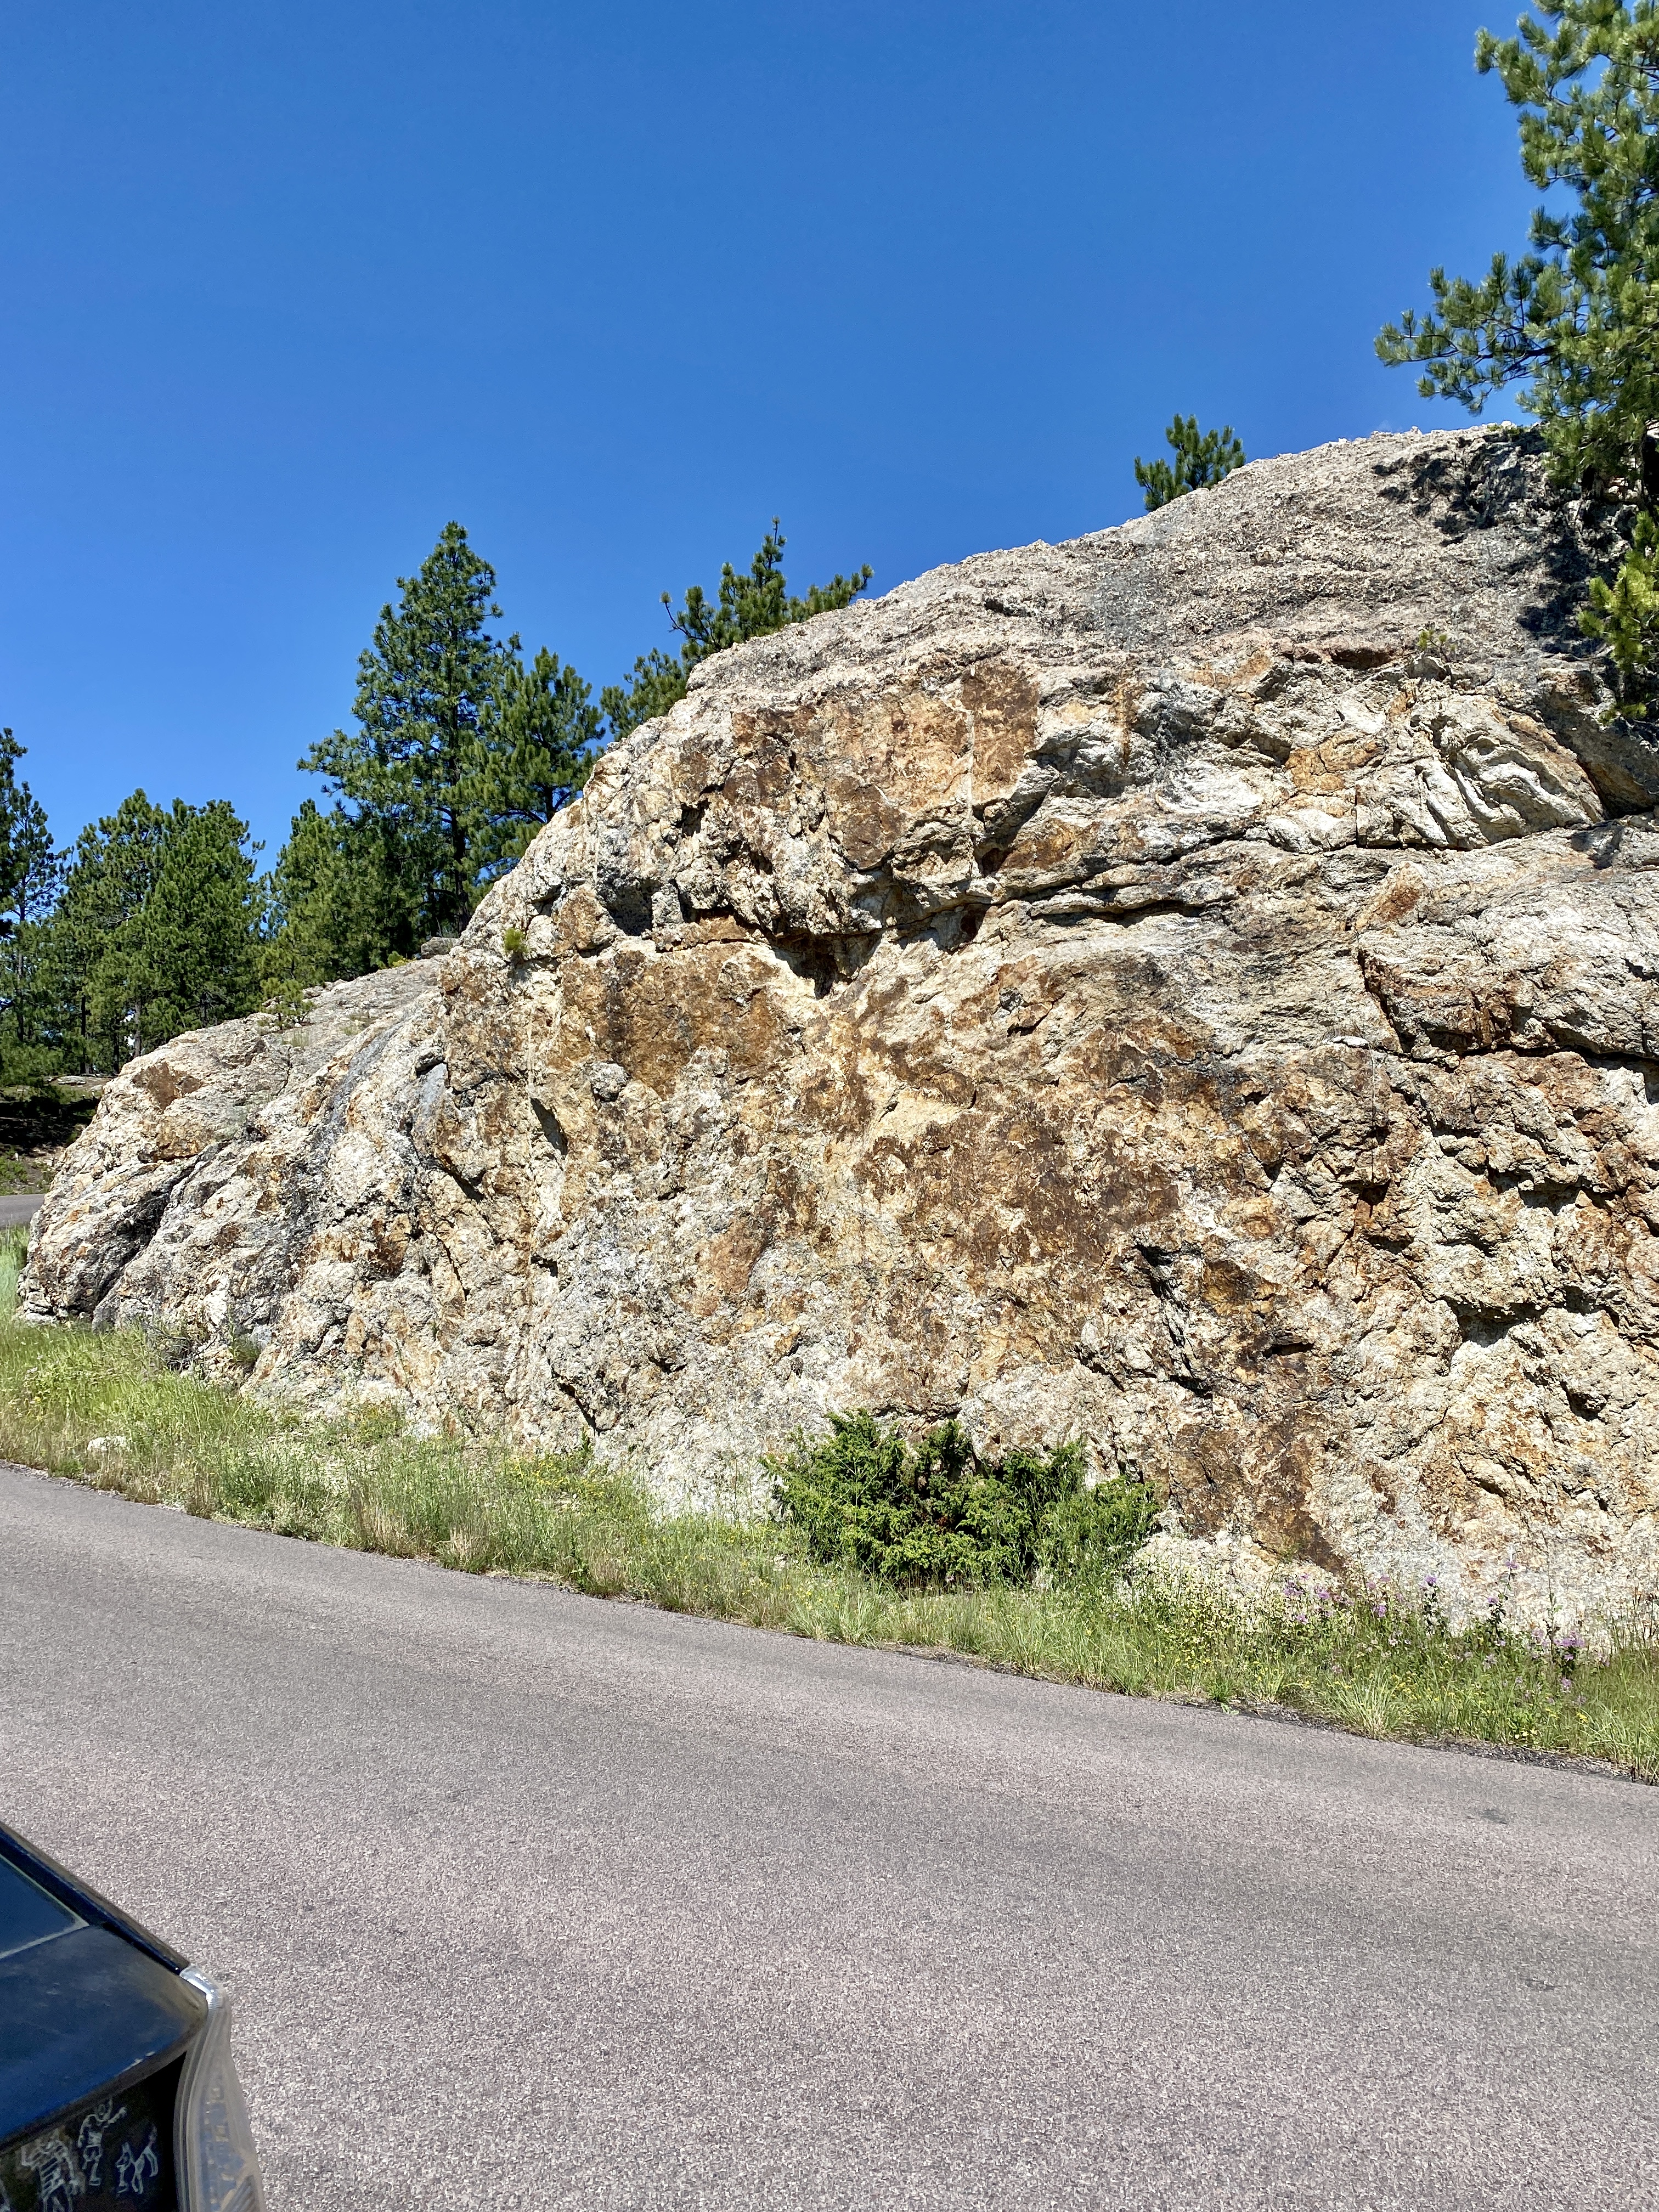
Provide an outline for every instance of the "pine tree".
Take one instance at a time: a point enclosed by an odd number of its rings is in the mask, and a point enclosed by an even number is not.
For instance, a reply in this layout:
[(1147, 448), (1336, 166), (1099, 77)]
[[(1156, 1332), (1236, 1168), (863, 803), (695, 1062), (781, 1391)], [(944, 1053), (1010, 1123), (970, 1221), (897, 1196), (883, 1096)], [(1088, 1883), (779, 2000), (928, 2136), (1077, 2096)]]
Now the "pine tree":
[(137, 922), (155, 880), (170, 817), (140, 789), (122, 802), (115, 813), (82, 829), (69, 854), (62, 895), (48, 927), (44, 961), (46, 995), (52, 1004), (52, 1030), (71, 1066), (112, 1072), (140, 1048), (130, 1007), (111, 981), (117, 970), (134, 956)]
[(300, 766), (325, 775), (336, 802), (327, 811), (307, 801), (268, 880), (270, 933), (262, 963), (265, 986), (289, 1014), (313, 985), (410, 956), (425, 937), (458, 933), (489, 882), (520, 858), (540, 828), (583, 787), (605, 733), (633, 728), (683, 696), (690, 670), (711, 653), (848, 603), (871, 580), (869, 568), (792, 598), (781, 564), (785, 543), (775, 523), (745, 575), (725, 566), (714, 600), (694, 585), (669, 619), (683, 640), (677, 659), (659, 650), (640, 658), (629, 684), (608, 688), (598, 709), (577, 671), (544, 648), (526, 669), (519, 636), (493, 636), (495, 574), (452, 522), (415, 578), (399, 580), (400, 604), (383, 608), (370, 649), (361, 656), (353, 732), (339, 731), (312, 748)]
[(1563, 0), (1519, 18), (1516, 38), (1501, 41), (1483, 30), (1476, 40), (1476, 69), (1498, 74), (1510, 103), (1519, 110), (1522, 168), (1535, 190), (1558, 197), (1532, 212), (1529, 251), (1512, 263), (1500, 252), (1478, 283), (1431, 271), (1431, 313), (1407, 312), (1375, 342), (1384, 362), (1420, 366), (1419, 392), (1455, 399), (1478, 416), (1488, 398), (1509, 385), (1538, 419), (1559, 482), (1636, 496), (1646, 510), (1613, 581), (1596, 580), (1579, 618), (1587, 634), (1606, 641), (1622, 711), (1633, 717), (1653, 714), (1659, 684), (1659, 541), (1653, 525), (1655, 431), (1659, 398), (1659, 6), (1655, 0)]
[(1509, 101), (1520, 111), (1521, 166), (1535, 190), (1556, 197), (1532, 212), (1529, 251), (1513, 262), (1499, 253), (1479, 282), (1431, 272), (1431, 312), (1407, 311), (1378, 336), (1376, 350), (1385, 362), (1420, 366), (1419, 392), (1455, 399), (1479, 416), (1487, 398), (1510, 384), (1540, 424), (1562, 480), (1602, 484), (1635, 474), (1644, 429), (1659, 411), (1659, 8), (1653, 0), (1565, 0), (1519, 18), (1517, 37), (1502, 41), (1483, 29), (1475, 46), (1477, 70), (1497, 73)]
[(5, 1059), (15, 1066), (18, 1048), (33, 1048), (40, 1010), (41, 924), (58, 896), (63, 872), (62, 858), (54, 851), (46, 814), (27, 782), (18, 781), (15, 768), (26, 752), (9, 727), (0, 731), (0, 1013), (9, 1034), (4, 1036)]
[(716, 600), (710, 601), (699, 585), (692, 585), (677, 611), (667, 592), (661, 595), (672, 626), (683, 638), (677, 660), (658, 647), (638, 659), (626, 684), (605, 688), (600, 702), (613, 733), (618, 736), (666, 712), (685, 692), (690, 670), (714, 653), (844, 606), (866, 588), (874, 573), (867, 564), (848, 578), (837, 574), (828, 585), (809, 586), (805, 598), (789, 596), (781, 562), (786, 543), (775, 517), (745, 575), (723, 563)]
[(17, 781), (16, 766), (26, 752), (8, 726), (0, 731), (0, 935), (13, 937), (20, 927), (40, 918), (56, 896), (61, 870), (53, 849), (46, 815), (27, 781)]
[(400, 605), (384, 607), (371, 648), (360, 658), (355, 732), (338, 732), (314, 747), (300, 765), (326, 775), (337, 802), (326, 813), (309, 801), (301, 809), (270, 878), (271, 935), (264, 965), (268, 986), (289, 1006), (309, 986), (410, 956), (426, 937), (458, 933), (489, 880), (520, 856), (537, 831), (584, 782), (604, 725), (577, 671), (544, 649), (526, 670), (518, 635), (497, 639), (485, 625), (498, 616), (493, 570), (471, 549), (464, 528), (452, 522), (415, 578), (399, 580)]
[(194, 809), (175, 800), (153, 884), (128, 936), (128, 957), (111, 965), (102, 988), (122, 998), (140, 1051), (149, 1049), (184, 1030), (202, 1028), (250, 1012), (260, 1001), (258, 940), (261, 915), (247, 827), (224, 800)]
[(258, 907), (246, 829), (226, 801), (196, 808), (177, 800), (170, 809), (155, 805), (141, 789), (81, 834), (70, 853), (59, 902), (40, 929), (40, 1029), (72, 1066), (112, 1072), (135, 1054), (149, 1050), (179, 1032), (249, 1012), (258, 1002)]
[(397, 825), (385, 816), (368, 812), (354, 817), (337, 804), (325, 811), (310, 799), (304, 801), (265, 884), (268, 936), (261, 964), (266, 988), (288, 999), (328, 981), (364, 974), (414, 953), (422, 934), (425, 882), (400, 846)]
[(471, 550), (462, 526), (451, 521), (415, 577), (399, 580), (400, 604), (383, 607), (371, 647), (360, 657), (354, 732), (337, 731), (313, 747), (299, 765), (326, 777), (329, 789), (348, 802), (355, 821), (374, 825), (382, 850), (398, 866), (416, 937), (459, 931), (476, 902), (477, 866), (472, 846), (475, 814), (466, 787), (518, 641), (499, 641), (485, 628), (487, 619), (498, 618), (493, 569)]
[(517, 861), (538, 832), (580, 789), (590, 772), (603, 731), (602, 713), (590, 702), (592, 688), (544, 647), (526, 671), (514, 652), (501, 667), (500, 686), (468, 768), (465, 789), (472, 819), (471, 854), (485, 880)]
[(1133, 464), (1137, 483), (1146, 492), (1145, 508), (1152, 512), (1189, 491), (1217, 483), (1246, 462), (1245, 450), (1229, 424), (1220, 431), (1200, 433), (1196, 415), (1183, 418), (1177, 415), (1164, 434), (1176, 457), (1173, 465), (1159, 459), (1146, 465), (1138, 456)]
[(1590, 579), (1589, 605), (1579, 616), (1585, 632), (1605, 641), (1613, 666), (1620, 714), (1628, 720), (1652, 719), (1659, 709), (1659, 523), (1650, 510), (1637, 514), (1630, 545), (1611, 582), (1600, 576)]

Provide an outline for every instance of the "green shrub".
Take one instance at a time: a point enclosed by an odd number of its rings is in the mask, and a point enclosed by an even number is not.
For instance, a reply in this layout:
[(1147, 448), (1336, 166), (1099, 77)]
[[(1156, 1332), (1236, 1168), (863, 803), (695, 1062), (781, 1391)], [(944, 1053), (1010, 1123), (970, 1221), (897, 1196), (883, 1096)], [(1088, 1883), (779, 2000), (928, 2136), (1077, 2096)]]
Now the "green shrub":
[(1038, 1576), (1068, 1581), (1115, 1573), (1150, 1534), (1158, 1504), (1147, 1486), (1118, 1481), (1091, 1488), (1084, 1486), (1082, 1447), (1073, 1441), (1046, 1452), (1016, 1449), (994, 1461), (981, 1458), (954, 1419), (932, 1430), (915, 1447), (867, 1412), (831, 1416), (831, 1435), (769, 1462), (777, 1516), (799, 1528), (812, 1557), (823, 1565), (854, 1569), (890, 1584), (957, 1586), (1030, 1582)]
[(1091, 1487), (1084, 1486), (1059, 1500), (1050, 1510), (1045, 1522), (1043, 1565), (1053, 1582), (1062, 1583), (1115, 1579), (1153, 1532), (1163, 1501), (1151, 1484), (1117, 1477)]

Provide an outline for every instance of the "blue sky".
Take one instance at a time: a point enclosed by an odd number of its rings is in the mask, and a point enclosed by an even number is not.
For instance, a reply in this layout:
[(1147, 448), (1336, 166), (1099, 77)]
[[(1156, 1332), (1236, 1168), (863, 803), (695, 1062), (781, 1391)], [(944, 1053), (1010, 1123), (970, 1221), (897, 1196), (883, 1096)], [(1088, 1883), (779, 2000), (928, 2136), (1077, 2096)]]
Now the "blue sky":
[(842, 0), (842, 5), (391, 0), (14, 1), (0, 21), (0, 708), (62, 839), (141, 782), (155, 799), (230, 797), (273, 852), (310, 780), (294, 763), (311, 740), (344, 720), (376, 611), (454, 516), (497, 569), (506, 628), (572, 659), (597, 688), (668, 634), (658, 595), (747, 560), (772, 514), (782, 514), (795, 585), (870, 561), (878, 590), (971, 551), (1099, 528), (1139, 510), (1132, 470), (1176, 409), (1237, 427), (1252, 456), (1462, 415), (1425, 401), (1370, 354), (1379, 323), (1422, 297), (1432, 263), (1477, 274), (1495, 248), (1522, 244), (1528, 202), (1501, 88), (1472, 69), (1476, 27), (1508, 30), (1512, 12), (1453, 0), (1290, 0), (1262, 8), (1175, 0)]

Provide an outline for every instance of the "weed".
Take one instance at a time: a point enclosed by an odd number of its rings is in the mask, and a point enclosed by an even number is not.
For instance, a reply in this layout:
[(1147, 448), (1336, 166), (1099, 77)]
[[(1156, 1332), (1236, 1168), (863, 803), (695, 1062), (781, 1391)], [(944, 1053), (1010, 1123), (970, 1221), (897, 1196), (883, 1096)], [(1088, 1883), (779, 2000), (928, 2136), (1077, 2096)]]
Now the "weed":
[(150, 1331), (150, 1341), (156, 1358), (170, 1370), (181, 1371), (191, 1367), (199, 1347), (195, 1339), (185, 1329), (168, 1324), (159, 1324)]

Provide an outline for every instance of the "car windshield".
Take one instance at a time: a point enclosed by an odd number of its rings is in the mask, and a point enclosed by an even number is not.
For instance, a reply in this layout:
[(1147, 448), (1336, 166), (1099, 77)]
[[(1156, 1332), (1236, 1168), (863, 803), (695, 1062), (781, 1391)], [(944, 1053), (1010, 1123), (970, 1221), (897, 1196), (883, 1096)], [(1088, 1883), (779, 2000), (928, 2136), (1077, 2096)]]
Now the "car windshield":
[(0, 1960), (83, 1923), (77, 1916), (6, 1859), (0, 1856)]

